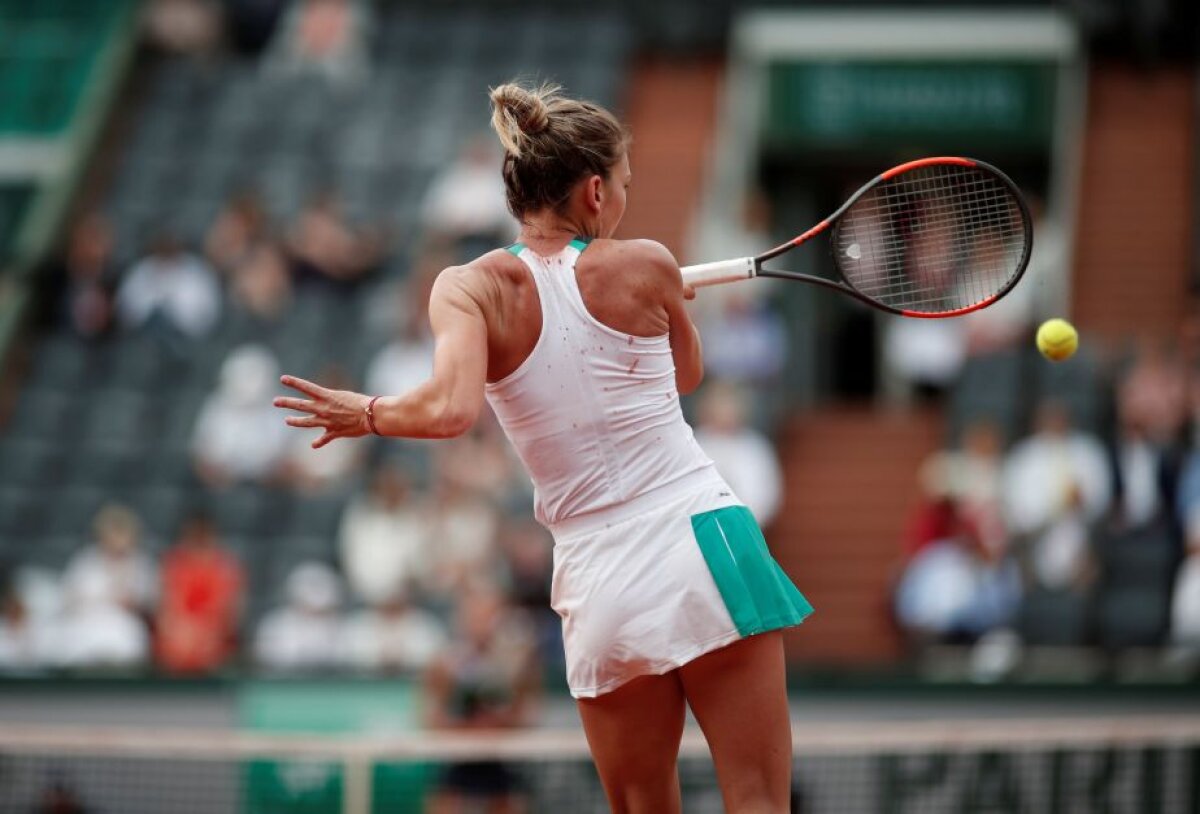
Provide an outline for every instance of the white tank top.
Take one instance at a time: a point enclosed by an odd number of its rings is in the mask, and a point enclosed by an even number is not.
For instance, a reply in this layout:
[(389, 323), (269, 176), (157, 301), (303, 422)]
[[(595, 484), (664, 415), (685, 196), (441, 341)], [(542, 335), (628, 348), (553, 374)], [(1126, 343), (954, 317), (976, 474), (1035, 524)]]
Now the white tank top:
[(535, 515), (542, 524), (550, 527), (570, 518), (621, 504), (713, 465), (696, 441), (682, 414), (668, 335), (638, 338), (603, 325), (588, 312), (577, 285), (574, 268), (588, 242), (577, 238), (555, 256), (541, 257), (520, 243), (508, 249), (529, 267), (538, 290), (542, 315), (542, 331), (528, 358), (506, 378), (486, 385), (486, 398), (526, 468), (535, 486)]

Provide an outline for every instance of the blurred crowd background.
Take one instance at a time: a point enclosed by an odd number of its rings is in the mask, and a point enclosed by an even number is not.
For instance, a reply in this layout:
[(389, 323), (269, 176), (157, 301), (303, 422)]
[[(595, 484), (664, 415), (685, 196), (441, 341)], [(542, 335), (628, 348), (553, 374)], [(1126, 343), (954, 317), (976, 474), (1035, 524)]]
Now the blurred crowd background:
[[(282, 371), (314, 378), (327, 386), (396, 394), (431, 370), (429, 327), (424, 313), (432, 278), (443, 268), (510, 242), (517, 228), (505, 208), (497, 146), (487, 131), (487, 87), (512, 78), (552, 79), (627, 116), (636, 178), (626, 235), (660, 237), (687, 263), (755, 253), (807, 226), (819, 205), (836, 200), (885, 166), (925, 152), (921, 142), (872, 151), (826, 169), (781, 170), (781, 147), (764, 152), (729, 215), (705, 221), (696, 212), (736, 84), (721, 82), (731, 20), (746, 8), (735, 1), (694, 13), (639, 10), (633, 3), (566, 4), (551, 10), (481, 2), (446, 7), (366, 0), (148, 0), (144, 3), (0, 2), (0, 131), (15, 155), (3, 167), (45, 157), (30, 145), (75, 117), (95, 122), (49, 219), (35, 195), (41, 180), (0, 185), (0, 261), (14, 306), (7, 347), (0, 432), (0, 672), (13, 675), (418, 675), (434, 699), (434, 721), (471, 714), (516, 722), (544, 680), (561, 687), (559, 620), (548, 607), (553, 545), (531, 517), (531, 487), (489, 413), (467, 436), (449, 442), (342, 440), (319, 452), (270, 405)], [(1153, 277), (1146, 290), (1166, 290), (1163, 317), (1132, 306), (1126, 323), (1083, 320), (1078, 357), (1055, 367), (1032, 351), (1032, 330), (1047, 316), (1070, 315), (1092, 283), (1078, 244), (1090, 239), (1078, 188), (1063, 196), (1050, 179), (1061, 152), (999, 155), (1029, 196), (1038, 223), (1029, 277), (998, 307), (947, 322), (876, 317), (828, 295), (763, 284), (701, 293), (694, 311), (705, 339), (709, 382), (685, 407), (702, 445), (769, 531), (770, 543), (818, 611), (791, 651), (800, 667), (954, 664), (967, 679), (1000, 680), (1022, 669), (1030, 655), (1062, 659), (1062, 671), (1131, 654), (1155, 671), (1196, 676), (1200, 651), (1200, 315), (1185, 296), (1196, 276), (1195, 184), (1178, 201), (1182, 230), (1165, 234), (1162, 220), (1125, 212), (1126, 228), (1148, 231), (1184, 262), (1125, 257), (1126, 278)], [(1179, 178), (1195, 175), (1195, 12), (1184, 3), (978, 3), (981, 8), (1059, 9), (1088, 57), (1160, 92), (1163, 72), (1185, 89), (1179, 119), (1186, 150), (1170, 155)], [(810, 469), (824, 476), (835, 467), (803, 440), (841, 421), (893, 426), (900, 437), (926, 439), (900, 460), (853, 429), (839, 443), (856, 444), (847, 491), (805, 499)], [(851, 548), (832, 572), (812, 554), (845, 541), (804, 526), (817, 516), (886, 514), (884, 531)], [(819, 626), (871, 625), (864, 651), (821, 650)], [(1104, 298), (1135, 297), (1141, 282), (1103, 289)], [(687, 128), (638, 131), (679, 117)], [(1074, 161), (1094, 124), (1084, 115)], [(675, 168), (672, 151), (704, 157)], [(468, 685), (488, 700), (462, 703)], [(652, 231), (672, 211), (669, 234)]]

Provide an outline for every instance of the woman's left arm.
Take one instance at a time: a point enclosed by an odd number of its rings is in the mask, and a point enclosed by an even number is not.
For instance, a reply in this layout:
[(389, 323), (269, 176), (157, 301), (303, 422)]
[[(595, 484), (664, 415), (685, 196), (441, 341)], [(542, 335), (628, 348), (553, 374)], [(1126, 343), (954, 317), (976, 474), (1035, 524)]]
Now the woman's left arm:
[[(440, 274), (432, 289), (429, 312), (435, 343), (433, 374), (430, 379), (407, 394), (376, 398), (372, 409), (374, 429), (379, 435), (415, 438), (448, 438), (463, 434), (475, 423), (483, 404), (487, 365), (487, 327), (482, 309), (466, 287), (469, 267), (453, 267)], [(367, 409), (372, 400), (370, 396), (349, 391), (330, 390), (295, 376), (283, 376), (281, 381), (309, 398), (280, 397), (274, 400), (275, 406), (309, 414), (287, 417), (287, 423), (294, 427), (323, 429), (324, 433), (312, 446), (317, 449), (338, 438), (363, 436), (373, 432)]]

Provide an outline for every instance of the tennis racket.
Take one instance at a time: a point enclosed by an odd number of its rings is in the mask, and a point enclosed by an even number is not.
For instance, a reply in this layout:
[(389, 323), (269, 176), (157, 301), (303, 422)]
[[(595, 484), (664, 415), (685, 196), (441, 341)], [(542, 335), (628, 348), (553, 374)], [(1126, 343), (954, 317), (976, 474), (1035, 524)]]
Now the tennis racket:
[[(683, 267), (684, 281), (693, 286), (707, 286), (762, 276), (814, 283), (847, 294), (884, 311), (910, 317), (937, 318), (961, 315), (995, 303), (1016, 285), (1028, 265), (1033, 238), (1030, 211), (1014, 183), (1001, 171), (981, 161), (958, 157), (935, 157), (908, 162), (884, 172), (858, 190), (833, 214), (796, 238), (756, 256)], [(764, 268), (763, 264), (828, 231), (836, 277), (828, 278), (788, 271)]]

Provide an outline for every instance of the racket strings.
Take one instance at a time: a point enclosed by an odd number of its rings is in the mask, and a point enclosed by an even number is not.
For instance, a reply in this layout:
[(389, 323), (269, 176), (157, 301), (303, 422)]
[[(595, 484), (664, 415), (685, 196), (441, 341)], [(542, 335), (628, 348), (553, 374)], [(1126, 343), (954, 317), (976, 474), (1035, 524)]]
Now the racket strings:
[(835, 241), (835, 260), (848, 283), (864, 294), (892, 308), (919, 313), (935, 314), (969, 308), (990, 300), (1006, 289), (1019, 272), (1027, 241), (1023, 211), (1008, 185), (983, 168), (947, 164), (919, 167), (882, 182), (855, 202), (841, 218)]

